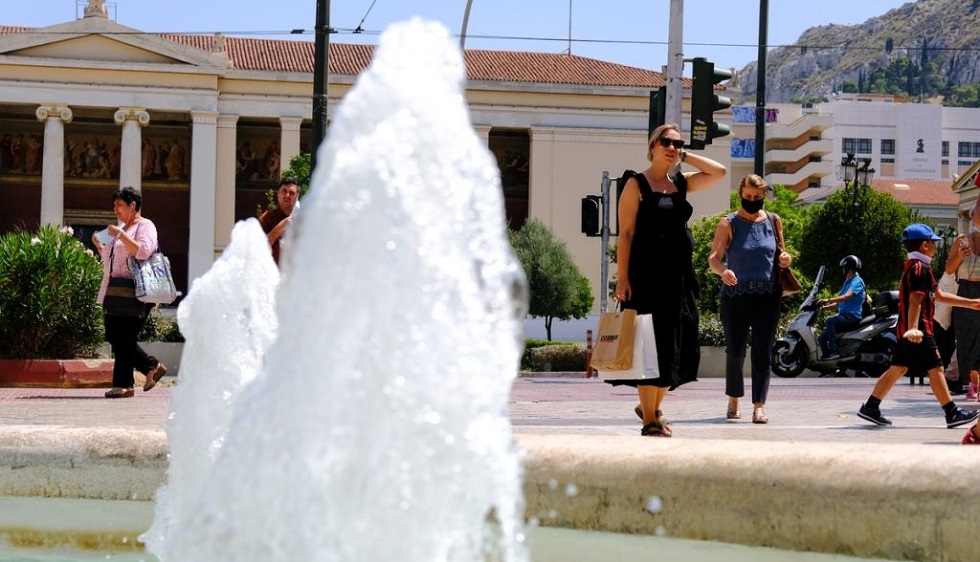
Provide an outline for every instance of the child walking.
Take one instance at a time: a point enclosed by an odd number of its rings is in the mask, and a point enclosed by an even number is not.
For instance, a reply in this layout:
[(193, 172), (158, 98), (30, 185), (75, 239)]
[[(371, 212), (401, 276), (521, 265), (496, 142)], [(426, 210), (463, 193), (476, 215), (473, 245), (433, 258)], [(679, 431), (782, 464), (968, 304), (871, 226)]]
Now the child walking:
[(932, 391), (945, 413), (947, 428), (955, 428), (972, 422), (980, 416), (980, 411), (958, 408), (951, 398), (943, 372), (943, 365), (933, 333), (934, 300), (956, 306), (980, 310), (980, 299), (968, 299), (941, 291), (930, 267), (931, 262), (936, 250), (936, 241), (941, 240), (928, 225), (917, 223), (909, 226), (903, 231), (902, 240), (908, 255), (899, 290), (899, 319), (897, 328), (898, 344), (889, 369), (879, 378), (869, 398), (861, 407), (858, 413), (860, 418), (881, 426), (893, 424), (880, 411), (881, 401), (901, 377), (910, 369), (919, 372), (927, 370)]

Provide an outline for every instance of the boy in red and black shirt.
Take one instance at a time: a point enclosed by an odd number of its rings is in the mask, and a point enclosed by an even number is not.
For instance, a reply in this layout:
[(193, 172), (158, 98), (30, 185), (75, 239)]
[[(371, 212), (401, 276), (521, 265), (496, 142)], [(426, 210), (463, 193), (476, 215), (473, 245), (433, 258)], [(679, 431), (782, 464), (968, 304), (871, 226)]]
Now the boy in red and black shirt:
[(903, 243), (908, 253), (899, 291), (899, 319), (897, 328), (898, 344), (889, 369), (880, 377), (866, 403), (861, 406), (857, 416), (878, 425), (891, 425), (891, 421), (884, 417), (879, 410), (881, 401), (899, 379), (910, 369), (916, 372), (927, 371), (932, 392), (944, 410), (948, 429), (971, 423), (980, 416), (980, 411), (958, 408), (951, 398), (943, 372), (943, 365), (933, 333), (934, 299), (946, 304), (980, 310), (980, 299), (968, 299), (941, 291), (930, 267), (931, 261), (936, 249), (936, 241), (941, 240), (927, 224), (915, 223), (903, 230)]

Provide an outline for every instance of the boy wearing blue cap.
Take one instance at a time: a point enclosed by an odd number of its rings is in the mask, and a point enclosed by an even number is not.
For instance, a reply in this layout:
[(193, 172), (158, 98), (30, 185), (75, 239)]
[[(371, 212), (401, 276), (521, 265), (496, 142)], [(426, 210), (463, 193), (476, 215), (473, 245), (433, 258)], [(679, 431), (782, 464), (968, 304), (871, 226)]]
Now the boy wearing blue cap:
[(933, 333), (934, 301), (956, 306), (980, 310), (980, 299), (968, 299), (941, 291), (930, 267), (931, 261), (936, 249), (936, 241), (941, 240), (928, 225), (918, 223), (908, 226), (903, 232), (903, 243), (908, 253), (899, 290), (899, 319), (897, 329), (898, 343), (889, 368), (878, 380), (866, 403), (861, 406), (858, 416), (875, 424), (883, 426), (893, 424), (880, 413), (880, 402), (899, 379), (910, 369), (919, 372), (927, 370), (932, 391), (944, 411), (948, 428), (955, 428), (972, 422), (980, 416), (980, 411), (958, 408), (951, 398), (943, 372), (943, 365)]

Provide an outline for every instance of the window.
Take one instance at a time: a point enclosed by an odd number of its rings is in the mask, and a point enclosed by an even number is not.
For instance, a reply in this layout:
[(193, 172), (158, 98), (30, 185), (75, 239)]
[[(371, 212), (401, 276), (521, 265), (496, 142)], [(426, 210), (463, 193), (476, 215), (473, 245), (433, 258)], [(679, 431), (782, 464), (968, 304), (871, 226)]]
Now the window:
[(843, 153), (862, 154), (871, 154), (871, 139), (866, 139), (844, 138), (843, 141)]
[(941, 156), (945, 158), (949, 157), (949, 141), (942, 141), (941, 146), (942, 153)]
[(881, 147), (880, 151), (882, 155), (895, 155), (895, 139), (881, 139)]

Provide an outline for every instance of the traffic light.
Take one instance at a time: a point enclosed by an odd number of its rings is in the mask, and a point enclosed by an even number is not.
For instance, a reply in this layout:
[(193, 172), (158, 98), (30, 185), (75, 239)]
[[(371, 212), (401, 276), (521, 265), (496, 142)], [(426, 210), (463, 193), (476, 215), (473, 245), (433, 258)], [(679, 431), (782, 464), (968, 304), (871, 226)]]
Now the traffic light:
[(594, 195), (589, 195), (581, 199), (581, 231), (588, 236), (601, 236), (600, 210), (601, 204), (601, 197)]
[(648, 131), (648, 140), (654, 129), (665, 123), (666, 117), (666, 88), (660, 88), (650, 91)]
[(701, 149), (712, 143), (713, 138), (729, 135), (730, 131), (729, 126), (714, 122), (714, 112), (731, 106), (731, 99), (715, 94), (715, 85), (732, 77), (732, 73), (726, 70), (716, 69), (713, 63), (704, 58), (693, 58), (693, 75), (691, 117), (691, 140), (690, 145), (692, 149)]

